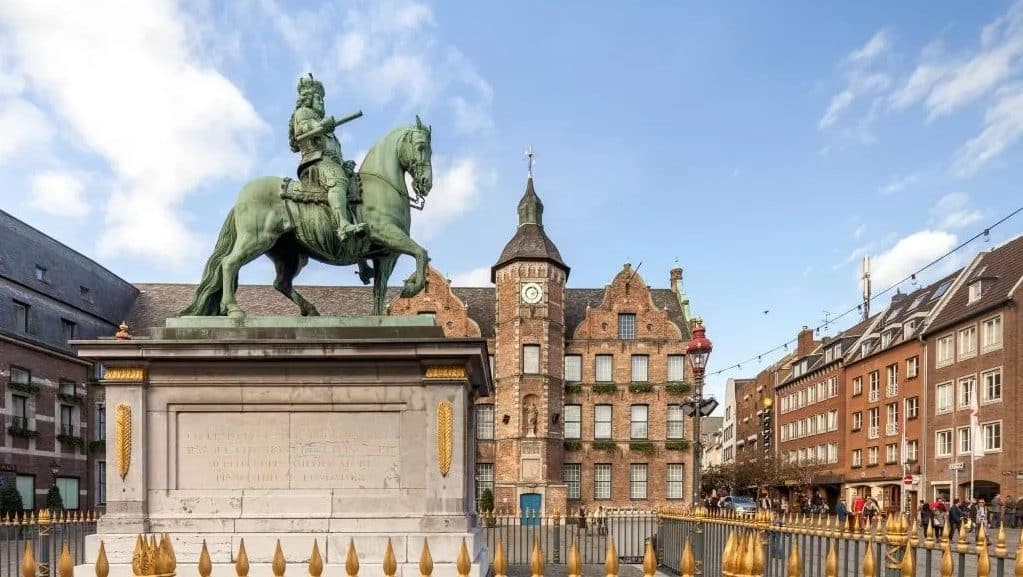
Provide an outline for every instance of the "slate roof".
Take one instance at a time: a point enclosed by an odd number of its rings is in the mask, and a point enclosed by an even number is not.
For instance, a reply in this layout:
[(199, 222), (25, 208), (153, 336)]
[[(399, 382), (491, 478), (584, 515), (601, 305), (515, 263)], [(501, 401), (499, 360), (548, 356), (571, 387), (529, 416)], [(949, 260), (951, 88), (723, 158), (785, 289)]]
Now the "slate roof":
[(547, 236), (542, 224), (543, 203), (536, 194), (533, 184), (533, 178), (528, 178), (526, 190), (518, 205), (519, 219), (519, 224), (516, 232), (503, 249), (498, 260), (492, 268), (491, 281), (495, 279), (496, 270), (506, 264), (520, 260), (538, 260), (551, 262), (558, 265), (567, 272), (570, 270), (562, 258), (559, 251), (553, 241)]
[[(778, 383), (778, 387), (782, 386), (820, 369), (824, 368), (828, 365), (842, 361), (848, 362), (850, 353), (856, 353), (850, 350), (863, 334), (876, 320), (877, 314), (857, 323), (826, 342), (822, 342), (814, 351), (804, 357), (792, 359), (790, 364), (794, 365), (804, 359), (809, 359), (807, 370), (795, 378), (792, 373)], [(841, 354), (836, 356), (830, 361), (826, 361), (825, 350), (834, 346), (841, 341)]]
[[(175, 316), (190, 302), (195, 286), (191, 284), (138, 284), (139, 294), (132, 312), (127, 322), (133, 333), (140, 334), (147, 328), (163, 326), (166, 318)], [(316, 306), (322, 315), (369, 315), (372, 308), (372, 294), (370, 286), (299, 286), (295, 289)], [(250, 315), (298, 315), (298, 308), (270, 285), (240, 285), (237, 294), (238, 304)], [(466, 304), (470, 317), (478, 323), (484, 338), (495, 338), (496, 313), (495, 287), (453, 287), (452, 291)], [(587, 306), (598, 307), (604, 299), (604, 289), (567, 288), (565, 292), (565, 315), (566, 337), (571, 338), (576, 328), (585, 318)], [(688, 326), (677, 298), (671, 290), (651, 288), (651, 296), (656, 306), (667, 310), (669, 317), (682, 331), (683, 339), (688, 340), (690, 336)], [(399, 287), (388, 288), (387, 301), (392, 301), (398, 297)]]
[[(1023, 276), (1023, 235), (979, 256), (974, 262), (972, 267), (966, 271), (966, 277), (952, 287), (953, 293), (948, 296), (947, 301), (925, 330), (925, 335), (942, 330), (974, 315), (1001, 305), (1015, 298), (1011, 291), (1018, 290), (1018, 284)], [(978, 302), (968, 303), (969, 285), (977, 280), (982, 280), (982, 293)]]

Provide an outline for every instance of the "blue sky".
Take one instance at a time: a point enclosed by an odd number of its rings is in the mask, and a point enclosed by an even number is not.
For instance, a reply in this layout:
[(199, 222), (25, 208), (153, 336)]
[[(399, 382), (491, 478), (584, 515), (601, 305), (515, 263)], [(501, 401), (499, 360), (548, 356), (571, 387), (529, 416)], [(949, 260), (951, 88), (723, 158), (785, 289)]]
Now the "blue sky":
[[(524, 188), (526, 145), (537, 150), (536, 188), (546, 204), (546, 227), (572, 269), (570, 287), (601, 286), (628, 260), (655, 286), (667, 286), (668, 270), (678, 258), (695, 311), (704, 317), (716, 346), (710, 370), (750, 357), (858, 302), (858, 259), (865, 253), (875, 258), (875, 287), (885, 287), (1017, 207), (1023, 125), (1023, 5), (1006, 2), (928, 2), (650, 3), (624, 11), (621, 3), (340, 2), (312, 3), (254, 0), (229, 4), (209, 1), (124, 3), (7, 2), (0, 6), (0, 134), (0, 206), (134, 281), (194, 281), (226, 211), (243, 181), (261, 174), (290, 174), (295, 164), (285, 137), (297, 77), (311, 70), (326, 83), (328, 113), (365, 112), (341, 132), (346, 155), (357, 158), (385, 131), (420, 114), (434, 126), (435, 188), (413, 232), (430, 251), (434, 265), (460, 284), (486, 284), (489, 267), (514, 229), (516, 203)], [(1023, 218), (993, 230), (990, 244), (978, 243), (934, 271), (930, 278), (1023, 231)], [(298, 280), (305, 283), (351, 284), (352, 271), (312, 266)], [(709, 380), (717, 392), (727, 376), (750, 376), (762, 368), (754, 362)], [(268, 263), (253, 263), (242, 276), (249, 282), (270, 282)]]

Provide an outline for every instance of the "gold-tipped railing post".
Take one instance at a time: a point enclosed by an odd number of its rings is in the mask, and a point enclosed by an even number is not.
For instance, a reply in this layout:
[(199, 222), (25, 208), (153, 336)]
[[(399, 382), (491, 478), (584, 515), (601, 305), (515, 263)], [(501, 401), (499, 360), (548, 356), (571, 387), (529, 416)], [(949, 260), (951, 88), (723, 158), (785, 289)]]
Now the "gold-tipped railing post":
[(617, 577), (619, 572), (619, 560), (615, 545), (613, 540), (609, 538), (604, 565), (606, 577)]
[(345, 570), (348, 577), (358, 577), (360, 566), (357, 553), (354, 542), (354, 538), (350, 538), (350, 540), (346, 555)]
[(310, 577), (319, 577), (322, 575), (324, 568), (323, 560), (318, 547), (318, 539), (314, 539), (313, 547), (310, 556), (308, 566), (308, 570)]
[(239, 549), (235, 559), (235, 568), (237, 577), (247, 577), (250, 569), (249, 559), (248, 558), (244, 538), (240, 538)]
[[(397, 565), (392, 543), (391, 538), (388, 539), (383, 561), (383, 567), (382, 567), (385, 577), (395, 577), (397, 570)], [(495, 568), (496, 566), (496, 555), (495, 557)]]
[(695, 560), (690, 539), (687, 537), (681, 554), (679, 566), (680, 570), (680, 577), (694, 577), (695, 571)]
[[(569, 549), (567, 563), (567, 577), (580, 577), (582, 573), (581, 561), (577, 539), (574, 539), (571, 544)], [(498, 577), (495, 573), (495, 577)]]
[(802, 577), (802, 561), (797, 541), (793, 539), (790, 553), (786, 565), (786, 577)]
[(106, 554), (104, 541), (101, 540), (95, 566), (95, 573), (96, 577), (109, 577), (109, 562)]
[(423, 546), (420, 558), (419, 567), (421, 577), (431, 577), (434, 566), (432, 555), (429, 548), (428, 541), (425, 537), (423, 541)]
[[(506, 577), (507, 567), (504, 543), (499, 539), (496, 544), (494, 556), (492, 564), (493, 566), (494, 577)], [(575, 548), (575, 543), (573, 543), (573, 548)], [(571, 573), (571, 564), (569, 570)]]
[(275, 577), (283, 577), (286, 570), (286, 562), (279, 539), (276, 540), (275, 550), (271, 565), (272, 572)]
[(644, 577), (654, 577), (657, 571), (658, 565), (652, 539), (648, 538), (647, 540), (643, 563), (643, 571)]

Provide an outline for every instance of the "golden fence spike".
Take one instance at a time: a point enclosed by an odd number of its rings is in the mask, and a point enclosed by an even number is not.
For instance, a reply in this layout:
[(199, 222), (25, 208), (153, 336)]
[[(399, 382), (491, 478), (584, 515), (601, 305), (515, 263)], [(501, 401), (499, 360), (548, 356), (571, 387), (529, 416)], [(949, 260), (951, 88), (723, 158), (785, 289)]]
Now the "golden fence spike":
[(608, 577), (617, 577), (619, 572), (619, 560), (613, 539), (608, 539), (608, 544), (604, 562), (605, 574)]
[(529, 562), (532, 577), (543, 577), (544, 573), (544, 560), (540, 545), (540, 539), (538, 535), (534, 539), (534, 543)]
[(37, 563), (34, 556), (33, 541), (26, 541), (22, 558), (21, 569), (22, 577), (36, 577)]
[(874, 544), (872, 538), (871, 540), (868, 535), (866, 542), (866, 549), (863, 561), (863, 577), (877, 577), (874, 550)]
[(695, 572), (695, 561), (691, 543), (689, 538), (687, 536), (680, 559), (679, 567), (680, 571), (680, 577), (693, 577)]
[(198, 562), (198, 570), (201, 577), (208, 577), (212, 572), (212, 564), (207, 545), (206, 540), (203, 538), (202, 546)]
[[(912, 543), (908, 540), (907, 540), (904, 547), (903, 556), (900, 564), (901, 568), (901, 577), (914, 577), (915, 573), (915, 556)], [(927, 554), (930, 555), (929, 551)]]
[(789, 556), (786, 563), (786, 577), (802, 577), (802, 564), (797, 541), (793, 540)]
[(1006, 537), (1004, 527), (1004, 520), (1001, 520), (999, 526), (999, 530), (996, 538), (995, 555), (999, 557), (1003, 557), (1007, 556)]
[(176, 573), (176, 554), (174, 550), (173, 541), (168, 532), (163, 535), (165, 536), (167, 547), (167, 553), (171, 561), (172, 566), (171, 571)]
[(160, 575), (170, 575), (174, 573), (176, 563), (174, 559), (169, 542), (170, 540), (168, 535), (165, 532), (161, 537), (160, 542), (154, 553), (154, 564), (155, 574)]
[(244, 537), (240, 539), (239, 548), (235, 562), (235, 569), (237, 577), (248, 577), (250, 566), (245, 545)]
[(986, 552), (987, 544), (987, 536), (985, 527), (985, 523), (980, 523), (978, 527), (977, 535), (975, 543), (976, 553), (979, 554), (981, 549), (984, 549)]
[(96, 577), (109, 577), (109, 562), (106, 554), (104, 541), (101, 540), (96, 562), (94, 568)]
[[(979, 549), (977, 556), (976, 571), (977, 577), (990, 577), (990, 560), (986, 544), (986, 543), (982, 546), (978, 545)], [(979, 535), (978, 537), (978, 544), (979, 542)]]
[(836, 541), (832, 539), (829, 539), (828, 554), (827, 552), (825, 563), (825, 577), (838, 577), (838, 558), (836, 548)]
[[(494, 557), (492, 562), (494, 577), (506, 577), (507, 566), (506, 562), (503, 542), (498, 539), (495, 549)], [(570, 554), (570, 560), (571, 558), (571, 552)]]
[(275, 550), (271, 565), (272, 572), (275, 577), (283, 577), (286, 570), (286, 562), (279, 539), (276, 540)]
[(1014, 577), (1023, 577), (1023, 531), (1021, 531), (1019, 539), (1017, 546), (1016, 555), (1016, 559), (1014, 569)]
[(397, 565), (392, 543), (390, 536), (387, 541), (387, 544), (383, 560), (383, 570), (385, 577), (394, 577), (397, 570)]
[(656, 574), (658, 565), (652, 539), (648, 538), (647, 541), (643, 562), (643, 569), (644, 577), (652, 577)]
[(946, 543), (942, 548), (942, 554), (939, 569), (939, 573), (941, 577), (952, 577), (954, 568), (951, 552), (951, 547)]
[(456, 567), (459, 577), (468, 577), (471, 567), (471, 566), (467, 544), (465, 537), (463, 537), (461, 543), (458, 555), (456, 561)]
[(581, 573), (581, 560), (578, 546), (577, 539), (574, 539), (569, 550), (567, 562), (567, 577), (580, 577)]
[(735, 530), (732, 530), (728, 533), (722, 555), (722, 573), (723, 577), (733, 577), (734, 573), (733, 559), (733, 555), (735, 544)]
[(323, 561), (318, 545), (318, 539), (314, 538), (314, 541), (308, 564), (308, 572), (311, 577), (321, 577), (324, 568)]
[(935, 546), (933, 531), (930, 523), (925, 524), (924, 531), (924, 545), (926, 549), (931, 549)]
[(764, 547), (765, 543), (762, 537), (762, 533), (758, 531), (753, 533), (754, 548), (753, 559), (753, 566), (751, 575), (759, 577), (763, 576), (765, 566)]
[(60, 577), (73, 577), (74, 567), (74, 563), (71, 557), (67, 541), (64, 539), (59, 558), (57, 572)]
[(348, 577), (357, 577), (360, 567), (357, 552), (354, 543), (354, 538), (350, 536), (350, 541), (347, 549), (345, 565), (345, 570)]
[(431, 552), (430, 551), (428, 543), (428, 539), (424, 537), (422, 550), (419, 565), (421, 577), (431, 577), (432, 575), (434, 565)]
[(968, 550), (967, 538), (966, 536), (967, 530), (960, 530), (959, 532), (957, 544), (956, 551), (960, 553), (966, 553)]
[(138, 533), (132, 556), (132, 571), (133, 575), (137, 576), (142, 574), (142, 558), (144, 554), (144, 546), (142, 540), (142, 535)]

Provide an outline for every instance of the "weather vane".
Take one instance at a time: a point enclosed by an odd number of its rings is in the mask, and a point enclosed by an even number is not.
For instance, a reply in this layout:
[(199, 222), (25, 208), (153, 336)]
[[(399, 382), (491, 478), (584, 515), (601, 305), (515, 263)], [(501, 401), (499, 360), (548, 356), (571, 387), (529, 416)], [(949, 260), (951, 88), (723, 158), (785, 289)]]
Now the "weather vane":
[(528, 168), (528, 177), (531, 178), (533, 177), (533, 173), (534, 157), (535, 154), (531, 146), (527, 146), (525, 153), (526, 158), (527, 156)]

